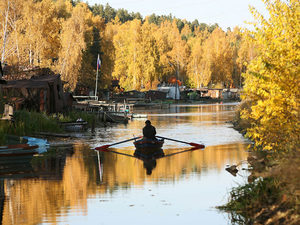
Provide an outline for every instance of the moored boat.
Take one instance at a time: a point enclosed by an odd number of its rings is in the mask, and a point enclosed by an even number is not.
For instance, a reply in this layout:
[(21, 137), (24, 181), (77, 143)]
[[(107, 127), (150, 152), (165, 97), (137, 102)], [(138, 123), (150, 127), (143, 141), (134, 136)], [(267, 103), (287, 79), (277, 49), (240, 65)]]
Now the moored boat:
[(0, 175), (2, 178), (5, 174), (6, 175), (17, 173), (23, 173), (26, 171), (31, 171), (32, 169), (31, 165), (30, 163), (33, 157), (37, 152), (38, 145), (31, 146), (27, 144), (14, 144), (16, 145), (12, 145), (0, 146)]
[(88, 124), (88, 122), (82, 120), (78, 121), (79, 120), (75, 121), (67, 122), (62, 122), (60, 123), (63, 128), (67, 131), (82, 131), (86, 129)]
[(130, 119), (126, 112), (112, 112), (106, 111), (108, 112), (104, 112), (105, 116), (105, 121), (116, 123), (128, 123), (129, 119)]
[(146, 114), (138, 114), (132, 113), (131, 116), (131, 118), (143, 118), (143, 119), (148, 117), (148, 115)]
[(27, 144), (16, 144), (18, 145), (13, 145), (1, 146), (0, 149), (0, 157), (20, 156), (33, 155), (37, 153), (36, 149), (38, 148), (38, 145), (31, 146)]

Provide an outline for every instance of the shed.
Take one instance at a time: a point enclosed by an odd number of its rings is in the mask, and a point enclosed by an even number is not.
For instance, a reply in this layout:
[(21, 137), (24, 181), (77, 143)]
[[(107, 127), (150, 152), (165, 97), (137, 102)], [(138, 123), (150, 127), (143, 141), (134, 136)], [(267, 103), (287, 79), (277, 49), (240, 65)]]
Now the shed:
[(222, 95), (223, 99), (239, 100), (240, 96), (239, 89), (233, 88), (229, 88), (231, 89), (223, 89), (223, 91)]
[(63, 111), (64, 106), (63, 89), (62, 83), (59, 75), (41, 75), (39, 76), (33, 76), (29, 79), (15, 80), (11, 80), (7, 81), (7, 84), (2, 85), (3, 96), (8, 102), (13, 103), (18, 99), (18, 104), (13, 104), (17, 110), (24, 108), (37, 111), (44, 111), (48, 113), (54, 113)]
[(216, 89), (218, 88), (213, 89), (209, 88), (211, 89), (208, 89), (206, 94), (203, 96), (208, 97), (210, 97), (215, 99), (219, 99), (223, 97), (222, 96), (223, 89)]
[(146, 99), (155, 100), (159, 100), (166, 99), (167, 93), (162, 91), (154, 90), (150, 90), (146, 92), (145, 93), (145, 97)]
[(180, 90), (178, 86), (177, 85), (174, 85), (170, 86), (162, 86), (158, 87), (158, 91), (164, 92), (166, 93), (166, 97), (172, 99), (176, 99), (176, 100), (180, 99)]

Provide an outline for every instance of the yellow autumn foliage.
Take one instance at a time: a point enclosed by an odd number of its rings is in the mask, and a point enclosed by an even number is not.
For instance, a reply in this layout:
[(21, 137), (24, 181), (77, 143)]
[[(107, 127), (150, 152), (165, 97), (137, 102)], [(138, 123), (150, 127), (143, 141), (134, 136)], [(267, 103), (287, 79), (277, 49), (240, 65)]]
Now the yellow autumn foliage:
[(266, 19), (252, 8), (251, 11), (257, 21), (254, 23), (255, 31), (249, 31), (248, 40), (256, 45), (257, 56), (250, 64), (247, 71), (244, 75), (245, 80), (244, 93), (243, 99), (251, 102), (251, 108), (242, 112), (242, 118), (251, 121), (251, 127), (247, 130), (247, 134), (250, 139), (254, 140), (256, 149), (260, 149), (276, 151), (290, 151), (299, 148), (300, 132), (299, 116), (300, 78), (300, 68), (299, 64), (300, 60), (300, 34), (300, 2), (296, 0), (281, 1), (277, 0), (273, 1), (269, 0), (264, 0), (265, 4), (270, 16)]
[(246, 69), (244, 63), (249, 61), (249, 50), (252, 46), (249, 41), (239, 40), (237, 31), (225, 32), (216, 25), (216, 29), (203, 30), (198, 26), (194, 26), (185, 20), (162, 18), (159, 23), (151, 23), (151, 18), (129, 20), (123, 23), (117, 16), (108, 22), (107, 18), (95, 13), (89, 5), (80, 1), (73, 4), (67, 0), (42, 0), (38, 1), (32, 0), (2, 0), (0, 4), (0, 49), (2, 65), (10, 65), (23, 68), (42, 67), (49, 67), (61, 76), (66, 83), (64, 87), (72, 91), (83, 88), (94, 89), (96, 74), (96, 61), (99, 54), (102, 63), (99, 73), (99, 80), (98, 87), (103, 88), (110, 88), (111, 80), (118, 79), (121, 87), (127, 90), (135, 89), (140, 90), (155, 89), (158, 83), (163, 81), (167, 82), (170, 78), (175, 76), (185, 85), (192, 87), (213, 86), (217, 84), (237, 87), (241, 85), (241, 71)]

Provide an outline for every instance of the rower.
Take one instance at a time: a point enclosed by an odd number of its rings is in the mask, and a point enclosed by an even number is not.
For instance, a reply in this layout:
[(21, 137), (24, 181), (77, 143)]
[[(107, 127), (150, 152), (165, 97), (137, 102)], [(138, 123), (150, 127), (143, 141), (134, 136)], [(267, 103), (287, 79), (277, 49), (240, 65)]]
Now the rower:
[(156, 129), (153, 125), (152, 127), (150, 120), (146, 120), (145, 123), (145, 127), (143, 129), (143, 134), (144, 138), (149, 139), (151, 139), (156, 140), (156, 136), (155, 138), (156, 133)]

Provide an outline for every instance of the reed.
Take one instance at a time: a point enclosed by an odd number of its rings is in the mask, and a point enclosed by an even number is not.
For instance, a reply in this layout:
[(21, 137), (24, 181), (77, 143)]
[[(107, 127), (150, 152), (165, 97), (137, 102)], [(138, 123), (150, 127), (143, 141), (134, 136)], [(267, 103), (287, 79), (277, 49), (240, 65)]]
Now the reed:
[(260, 178), (251, 183), (246, 184), (232, 189), (230, 193), (229, 201), (226, 205), (217, 207), (218, 209), (223, 211), (230, 212), (233, 221), (237, 224), (242, 221), (246, 224), (251, 224), (251, 218), (261, 210), (261, 209), (277, 203), (281, 201), (283, 195), (282, 186), (281, 182), (271, 176), (266, 178)]
[(52, 118), (57, 120), (61, 122), (66, 122), (75, 121), (80, 118), (87, 122), (91, 125), (96, 119), (96, 115), (84, 112), (76, 111), (70, 111), (66, 113), (54, 114), (51, 116)]
[(0, 128), (0, 144), (5, 144), (6, 142), (7, 135), (15, 135), (19, 136), (35, 134), (33, 133), (37, 132), (45, 131), (52, 132), (63, 132), (62, 128), (59, 125), (56, 119), (50, 116), (51, 117), (48, 116), (44, 113), (30, 112), (23, 110), (19, 111), (14, 112), (14, 121), (1, 121)]
[(35, 112), (31, 112), (23, 110), (14, 112), (14, 122), (10, 121), (0, 121), (0, 145), (6, 144), (7, 135), (28, 136), (40, 132), (46, 132), (63, 133), (64, 131), (62, 127), (60, 126), (59, 122), (66, 122), (75, 121), (80, 118), (88, 122), (89, 125), (95, 124), (97, 120), (96, 119), (96, 115), (90, 114), (85, 112), (81, 112), (73, 111), (63, 114), (54, 114), (48, 115), (45, 113)]

